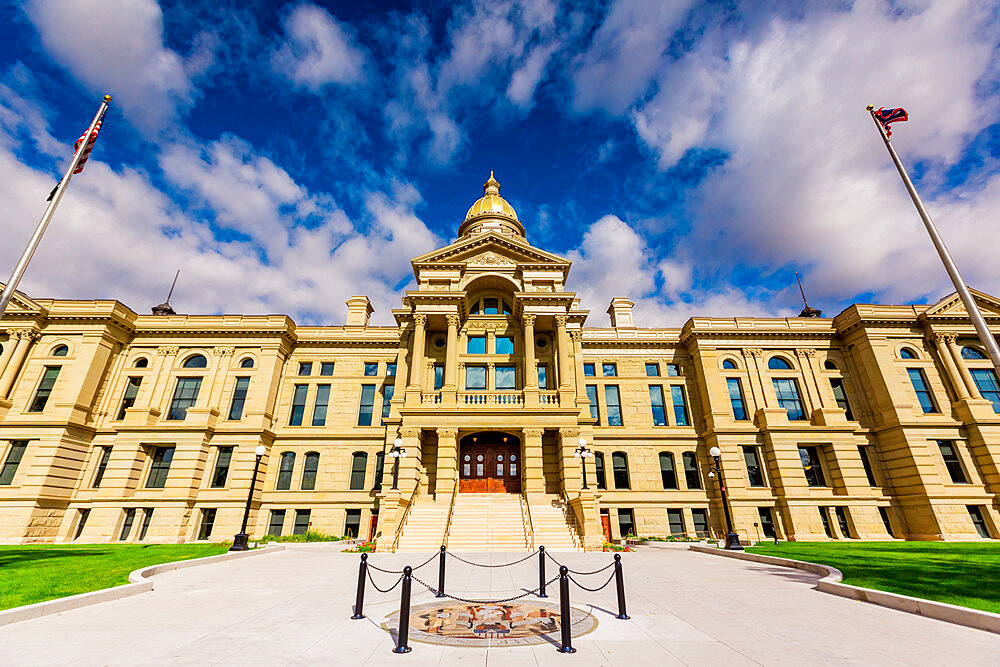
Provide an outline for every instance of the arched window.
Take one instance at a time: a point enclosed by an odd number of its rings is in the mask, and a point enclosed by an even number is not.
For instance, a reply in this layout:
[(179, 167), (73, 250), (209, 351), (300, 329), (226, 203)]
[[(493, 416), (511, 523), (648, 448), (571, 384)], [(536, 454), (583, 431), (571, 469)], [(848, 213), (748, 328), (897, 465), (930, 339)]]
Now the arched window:
[(363, 452), (355, 452), (352, 457), (352, 461), (350, 483), (349, 490), (364, 490), (364, 485), (367, 463), (367, 453)]
[(614, 452), (612, 455), (613, 475), (616, 489), (630, 489), (628, 467), (627, 454), (623, 452)]
[(771, 370), (792, 370), (792, 366), (784, 359), (778, 356), (774, 356), (769, 359), (768, 364), (768, 368)]
[(674, 458), (672, 454), (668, 452), (659, 452), (659, 459), (662, 482), (663, 489), (677, 489), (677, 484), (676, 473), (674, 465)]
[(240, 368), (254, 368), (254, 360), (249, 357), (243, 359), (240, 363)]
[(728, 370), (734, 370), (738, 369), (736, 362), (731, 359), (725, 359), (722, 364), (722, 368)]
[(54, 348), (51, 354), (52, 356), (63, 357), (68, 355), (69, 350), (68, 346), (63, 344), (64, 345), (59, 345)]
[(134, 368), (144, 368), (148, 367), (149, 361), (146, 357), (141, 357), (136, 359), (133, 365)]
[(602, 452), (594, 452), (595, 462), (595, 472), (597, 483), (597, 489), (606, 489), (605, 460)]
[(295, 452), (282, 452), (280, 459), (279, 470), (277, 479), (276, 490), (289, 490), (290, 488), (293, 470), (294, 470), (295, 456)]
[(307, 452), (305, 457), (301, 485), (301, 490), (314, 490), (315, 486), (320, 454), (317, 452)]
[(830, 360), (826, 360), (824, 363), (824, 368), (828, 370), (837, 370), (837, 366), (834, 362)]
[(186, 359), (183, 364), (183, 368), (207, 368), (207, 360), (205, 356), (197, 354)]
[(916, 359), (918, 358), (916, 354), (912, 349), (908, 348), (902, 348), (899, 353), (900, 359)]
[(961, 355), (963, 359), (976, 360), (984, 360), (988, 358), (984, 354), (974, 347), (967, 346), (962, 348)]
[(688, 489), (702, 489), (700, 474), (699, 474), (697, 458), (695, 452), (684, 452), (682, 456), (685, 474), (686, 483)]

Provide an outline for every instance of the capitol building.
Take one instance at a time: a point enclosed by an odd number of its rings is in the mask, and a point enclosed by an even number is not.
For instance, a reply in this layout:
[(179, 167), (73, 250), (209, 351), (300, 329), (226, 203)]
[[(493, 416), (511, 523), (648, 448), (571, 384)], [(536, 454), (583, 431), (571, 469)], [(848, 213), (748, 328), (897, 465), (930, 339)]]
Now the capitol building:
[[(449, 245), (412, 259), (416, 286), (392, 312), (396, 326), (369, 326), (372, 307), (367, 296), (351, 297), (342, 326), (301, 326), (285, 315), (177, 315), (167, 303), (143, 315), (115, 300), (61, 300), (17, 293), (0, 325), (0, 543), (173, 542), (232, 539), (242, 521), (258, 446), (264, 449), (248, 515), (251, 538), (317, 532), (375, 539), (380, 550), (573, 548), (590, 550), (629, 536), (722, 536), (726, 529), (721, 481), (738, 535), (745, 540), (971, 540), (1000, 538), (1000, 386), (959, 298), (953, 294), (932, 305), (853, 305), (831, 318), (807, 308), (799, 318), (693, 317), (676, 328), (649, 328), (634, 318), (628, 294), (604, 304), (582, 303), (566, 286), (572, 262), (529, 244), (523, 225), (492, 174)], [(991, 328), (1000, 334), (1000, 299), (973, 292)], [(709, 452), (718, 447), (720, 471)]]

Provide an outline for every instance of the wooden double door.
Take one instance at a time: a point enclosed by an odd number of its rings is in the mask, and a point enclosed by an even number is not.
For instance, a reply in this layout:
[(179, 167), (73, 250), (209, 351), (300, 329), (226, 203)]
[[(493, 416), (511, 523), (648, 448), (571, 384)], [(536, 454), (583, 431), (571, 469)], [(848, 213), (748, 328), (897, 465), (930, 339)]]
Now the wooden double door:
[(520, 443), (502, 442), (472, 442), (465, 444), (463, 440), (459, 456), (459, 492), (468, 493), (519, 493), (521, 489), (521, 476)]

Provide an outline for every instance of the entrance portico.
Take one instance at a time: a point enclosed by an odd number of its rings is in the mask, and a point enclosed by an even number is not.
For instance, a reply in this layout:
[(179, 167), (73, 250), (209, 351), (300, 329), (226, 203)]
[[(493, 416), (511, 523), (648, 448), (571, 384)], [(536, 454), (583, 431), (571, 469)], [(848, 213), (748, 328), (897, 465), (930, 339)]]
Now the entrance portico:
[(522, 461), (520, 443), (517, 438), (506, 433), (486, 431), (467, 436), (462, 439), (460, 447), (459, 493), (520, 493), (522, 489), (521, 479)]

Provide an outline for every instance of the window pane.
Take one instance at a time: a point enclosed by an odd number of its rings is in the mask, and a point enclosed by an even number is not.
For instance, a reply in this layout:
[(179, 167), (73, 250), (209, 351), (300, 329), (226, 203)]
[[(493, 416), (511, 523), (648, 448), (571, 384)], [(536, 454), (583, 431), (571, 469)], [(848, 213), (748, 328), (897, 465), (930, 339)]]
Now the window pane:
[(983, 353), (976, 349), (971, 347), (966, 346), (962, 348), (961, 352), (961, 356), (963, 359), (982, 360), (987, 358)]
[(395, 376), (396, 372), (397, 364), (395, 363), (386, 363), (386, 376)]
[(363, 452), (355, 452), (352, 458), (352, 465), (350, 483), (350, 490), (363, 490), (365, 487), (365, 477), (367, 462), (367, 454)]
[(303, 490), (314, 490), (315, 486), (320, 456), (318, 452), (309, 452), (305, 455), (301, 488)]
[(495, 340), (495, 346), (496, 354), (514, 354), (514, 341), (513, 337), (504, 337), (498, 336)]
[(543, 390), (548, 388), (547, 377), (547, 366), (544, 364), (539, 364), (537, 369), (538, 377), (538, 387)]
[(758, 511), (761, 527), (764, 536), (771, 539), (775, 539), (776, 535), (771, 508), (767, 507), (760, 507)]
[(671, 535), (681, 535), (685, 533), (682, 510), (678, 509), (668, 509), (667, 511), (669, 528)]
[(366, 362), (364, 365), (364, 376), (378, 376), (378, 362)]
[(818, 451), (816, 447), (798, 447), (801, 462), (807, 482), (810, 487), (824, 487), (826, 484)]
[(467, 353), (472, 354), (486, 354), (486, 336), (469, 336), (467, 344)]
[(671, 386), (671, 392), (674, 410), (675, 422), (676, 426), (688, 426), (689, 422), (688, 413), (684, 391), (682, 386), (676, 385)]
[(230, 420), (241, 420), (249, 385), (250, 377), (239, 377), (236, 381), (229, 417)]
[(466, 366), (466, 390), (486, 390), (486, 375), (487, 368), (484, 366)]
[(588, 397), (590, 408), (590, 414), (592, 418), (597, 420), (596, 425), (600, 425), (600, 416), (596, 385), (586, 385), (586, 392)]
[(966, 506), (977, 533), (980, 537), (988, 539), (990, 535), (986, 526), (982, 511), (979, 506)]
[(617, 376), (617, 369), (615, 363), (603, 363), (602, 366), (602, 372), (604, 376), (609, 377)]
[(394, 385), (388, 384), (383, 387), (382, 406), (382, 411), (381, 418), (384, 425), (384, 420), (390, 416), (391, 406), (391, 400), (394, 395)]
[(651, 406), (653, 422), (653, 426), (666, 426), (664, 399), (662, 387), (657, 385), (650, 385), (648, 388)]
[(854, 419), (846, 394), (843, 381), (841, 378), (831, 378), (831, 385), (835, 398), (837, 404), (840, 409), (844, 410), (848, 420), (852, 420)]
[(276, 486), (276, 490), (289, 490), (291, 485), (291, 481), (294, 468), (295, 456), (295, 452), (282, 452), (280, 460), (279, 469)]
[(324, 426), (328, 407), (331, 385), (324, 384), (317, 386), (315, 401), (313, 412), (312, 421), (312, 426)]
[(93, 483), (93, 488), (99, 488), (104, 476), (112, 450), (112, 447), (101, 447), (101, 454), (97, 469)]
[(620, 533), (623, 538), (630, 536), (635, 536), (635, 526), (633, 513), (631, 509), (618, 509), (619, 527)]
[(597, 482), (597, 489), (606, 489), (605, 465), (604, 456), (602, 452), (595, 452), (595, 474)]
[(188, 358), (183, 364), (183, 368), (207, 368), (207, 359), (202, 355), (195, 355)]
[(372, 418), (375, 390), (375, 385), (362, 385), (361, 397), (359, 411), (358, 426), (370, 426), (372, 423)]
[(619, 391), (617, 385), (606, 385), (605, 388), (607, 412), (608, 426), (623, 426), (620, 407)]
[(909, 368), (907, 372), (924, 414), (938, 412), (928, 387), (922, 370), (917, 368)]
[(661, 452), (659, 455), (660, 470), (663, 489), (677, 489), (677, 481), (673, 455), (668, 452)]
[(308, 532), (310, 523), (311, 514), (311, 510), (295, 510), (295, 521), (293, 529), (293, 535), (304, 535)]
[(344, 534), (349, 537), (356, 538), (360, 535), (361, 509), (347, 509), (345, 517), (345, 529)]
[(962, 484), (968, 483), (967, 479), (962, 466), (957, 452), (952, 441), (948, 441), (940, 440), (938, 443), (944, 462), (953, 483)]
[(659, 365), (655, 363), (645, 363), (646, 375), (648, 377), (660, 377), (660, 372)]
[(307, 376), (311, 375), (312, 369), (312, 362), (300, 362), (299, 367), (298, 376)]
[(515, 383), (515, 366), (496, 366), (495, 369), (496, 389), (501, 390), (511, 390), (516, 388)]
[(320, 368), (320, 376), (332, 376), (334, 371), (335, 366), (334, 362), (322, 362)]
[(153, 513), (153, 508), (145, 508), (143, 511), (143, 520), (141, 526), (140, 532), (138, 537), (138, 541), (143, 541), (146, 537)]
[(727, 384), (733, 412), (734, 419), (740, 421), (747, 420), (747, 414), (740, 381), (738, 378), (727, 378)]
[(792, 368), (790, 364), (782, 358), (776, 356), (770, 358), (768, 362), (768, 368), (772, 370), (791, 370)]
[(10, 449), (5, 460), (2, 468), (0, 468), (0, 486), (4, 486), (12, 484), (16, 471), (22, 459), (26, 449), (27, 441), (16, 441), (11, 443)]
[(293, 397), (289, 425), (294, 426), (302, 425), (308, 392), (308, 385), (295, 385), (293, 393)]
[(156, 447), (153, 451), (152, 460), (148, 479), (147, 480), (146, 488), (164, 488), (168, 475), (174, 452), (174, 447)]
[(696, 536), (699, 537), (708, 537), (708, 527), (707, 510), (699, 508), (692, 509), (693, 528)]
[(765, 487), (763, 473), (761, 469), (756, 447), (750, 446), (742, 446), (750, 487)]
[(685, 473), (686, 484), (688, 489), (700, 489), (702, 488), (696, 455), (694, 452), (683, 452), (682, 457)]
[(198, 540), (206, 540), (210, 539), (214, 526), (217, 510), (214, 508), (202, 510), (202, 520)]
[(125, 510), (125, 517), (120, 535), (119, 536), (119, 541), (124, 541), (128, 539), (133, 523), (136, 511), (133, 507), (129, 509)]
[(630, 487), (628, 470), (627, 455), (623, 452), (614, 452), (612, 456), (613, 475), (616, 489), (629, 489)]
[(499, 300), (496, 298), (486, 298), (483, 300), (484, 308), (484, 314), (499, 314)]
[(178, 378), (175, 392), (168, 411), (167, 420), (185, 420), (187, 409), (195, 406), (200, 389), (201, 378)]
[(996, 375), (992, 369), (972, 369), (971, 372), (976, 385), (983, 398), (991, 401), (995, 413), (1000, 413), (1000, 386), (998, 386)]
[(212, 477), (211, 484), (211, 488), (225, 488), (232, 455), (233, 447), (219, 447), (216, 464)]
[(121, 420), (125, 418), (127, 409), (134, 406), (142, 379), (141, 377), (129, 377), (121, 405), (117, 416), (117, 420)]
[(806, 418), (802, 404), (799, 395), (797, 384), (794, 378), (777, 378), (773, 380), (773, 384), (780, 407), (786, 409), (789, 420), (805, 420)]
[(834, 508), (835, 514), (837, 518), (841, 533), (844, 537), (849, 538), (853, 537), (850, 528), (846, 508), (838, 506)]
[(61, 367), (57, 366), (50, 366), (45, 368), (42, 379), (29, 409), (29, 412), (39, 412), (43, 411), (51, 393)]
[(381, 490), (382, 486), (382, 480), (384, 469), (384, 464), (385, 454), (383, 451), (379, 451), (376, 455), (375, 476), (373, 486), (373, 490)]
[(870, 486), (874, 487), (878, 486), (869, 458), (868, 447), (864, 446), (859, 446), (858, 449), (865, 473)]
[(584, 363), (584, 373), (585, 377), (595, 377), (595, 363)]
[(679, 366), (675, 364), (667, 364), (667, 376), (674, 377), (680, 376)]
[(437, 390), (441, 389), (443, 387), (444, 371), (444, 366), (440, 364), (436, 364), (434, 367), (434, 389)]
[(275, 536), (281, 536), (286, 513), (286, 510), (272, 510), (268, 530), (268, 535)]

